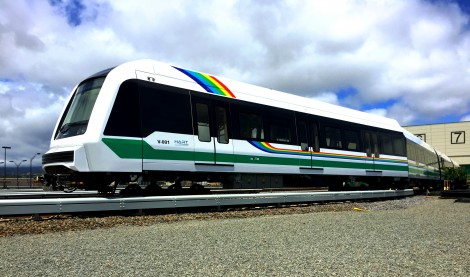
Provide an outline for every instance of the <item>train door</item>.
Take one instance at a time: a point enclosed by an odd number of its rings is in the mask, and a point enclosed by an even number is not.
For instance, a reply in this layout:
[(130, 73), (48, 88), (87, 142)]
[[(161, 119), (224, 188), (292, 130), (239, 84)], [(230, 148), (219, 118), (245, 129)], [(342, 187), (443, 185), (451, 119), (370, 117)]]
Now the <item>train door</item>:
[[(298, 121), (299, 139), (301, 150), (307, 154), (301, 156), (301, 160), (299, 162), (300, 167), (307, 168), (316, 169), (320, 168), (319, 162), (316, 157), (316, 153), (320, 152), (319, 145), (319, 139), (318, 126), (316, 122), (300, 117)], [(307, 158), (304, 157), (307, 156)]]
[(380, 157), (378, 140), (378, 136), (377, 133), (370, 131), (364, 131), (363, 135), (364, 137), (364, 146), (367, 158), (366, 161), (367, 166), (366, 167), (367, 170), (376, 171), (376, 159)]
[(197, 97), (193, 97), (193, 114), (196, 138), (195, 139), (195, 164), (218, 165), (233, 165), (234, 161), (233, 142), (230, 138), (229, 125), (229, 111), (228, 104), (222, 102), (203, 99)]
[[(142, 152), (142, 171), (151, 171), (155, 170), (162, 171), (187, 171), (193, 169), (194, 150), (193, 141), (193, 131), (191, 107), (191, 101), (189, 91), (182, 89), (149, 82), (139, 81), (139, 87), (140, 97), (139, 101), (141, 122), (137, 126), (141, 127), (141, 135), (144, 141), (140, 148)], [(123, 109), (122, 116), (124, 121), (131, 114), (125, 109)]]

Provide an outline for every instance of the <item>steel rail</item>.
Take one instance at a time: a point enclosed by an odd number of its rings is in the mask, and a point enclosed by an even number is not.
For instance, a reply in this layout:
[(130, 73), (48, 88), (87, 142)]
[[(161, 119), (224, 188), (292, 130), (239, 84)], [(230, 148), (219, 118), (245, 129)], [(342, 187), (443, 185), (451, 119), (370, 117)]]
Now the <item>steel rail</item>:
[(393, 198), (409, 196), (413, 195), (413, 189), (405, 190), (386, 190), (343, 192), (281, 192), (249, 194), (225, 194), (170, 196), (130, 197), (100, 197), (76, 198), (32, 199), (10, 199), (0, 200), (0, 215), (30, 215), (51, 214), (102, 211), (114, 211), (175, 208), (202, 207), (213, 207), (251, 205), (263, 205), (272, 204), (277, 205), (299, 203), (324, 202), (389, 198)]

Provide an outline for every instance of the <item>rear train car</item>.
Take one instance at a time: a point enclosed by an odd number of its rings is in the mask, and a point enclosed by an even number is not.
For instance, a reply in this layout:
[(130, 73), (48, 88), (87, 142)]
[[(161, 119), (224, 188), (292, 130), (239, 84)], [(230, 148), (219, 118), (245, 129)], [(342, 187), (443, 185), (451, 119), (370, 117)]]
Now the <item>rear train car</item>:
[(394, 120), (281, 92), (243, 83), (150, 60), (141, 60), (123, 64), (90, 76), (75, 87), (58, 121), (51, 139), (50, 150), (42, 157), (46, 183), (54, 189), (70, 185), (96, 188), (101, 192), (108, 192), (120, 184), (134, 183), (142, 187), (170, 182), (178, 188), (183, 180), (194, 182), (217, 182), (227, 189), (329, 186), (330, 190), (404, 188), (413, 183), (429, 184), (442, 182), (442, 167), (448, 166), (438, 152), (406, 131)]

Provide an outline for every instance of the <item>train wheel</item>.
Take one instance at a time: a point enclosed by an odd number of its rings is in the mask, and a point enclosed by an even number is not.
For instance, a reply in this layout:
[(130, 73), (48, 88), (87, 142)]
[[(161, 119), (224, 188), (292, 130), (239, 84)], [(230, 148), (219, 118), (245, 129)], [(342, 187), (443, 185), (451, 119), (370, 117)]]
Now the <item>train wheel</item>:
[(126, 188), (120, 191), (120, 195), (127, 196), (142, 196), (144, 193), (141, 187), (137, 184), (129, 184)]
[(110, 195), (114, 195), (118, 184), (119, 183), (118, 181), (114, 181), (109, 184), (104, 184), (99, 186), (98, 188), (98, 192), (99, 194)]
[(157, 181), (151, 181), (150, 184), (145, 187), (144, 191), (144, 195), (147, 196), (159, 196), (164, 195), (164, 193), (162, 187), (155, 182)]

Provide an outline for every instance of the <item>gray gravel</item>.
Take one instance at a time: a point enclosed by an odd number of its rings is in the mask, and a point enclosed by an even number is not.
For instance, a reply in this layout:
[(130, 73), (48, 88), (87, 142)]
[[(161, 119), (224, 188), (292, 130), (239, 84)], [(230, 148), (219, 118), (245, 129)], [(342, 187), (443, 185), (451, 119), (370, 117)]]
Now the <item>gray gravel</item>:
[(193, 220), (171, 223), (159, 223), (148, 226), (121, 226), (110, 228), (53, 233), (38, 235), (25, 235), (0, 238), (0, 275), (5, 276), (470, 276), (470, 204), (434, 198), (414, 197), (382, 204), (378, 203), (361, 203), (360, 207), (368, 211), (352, 211), (296, 214), (209, 220)]

